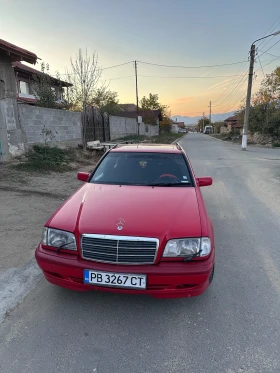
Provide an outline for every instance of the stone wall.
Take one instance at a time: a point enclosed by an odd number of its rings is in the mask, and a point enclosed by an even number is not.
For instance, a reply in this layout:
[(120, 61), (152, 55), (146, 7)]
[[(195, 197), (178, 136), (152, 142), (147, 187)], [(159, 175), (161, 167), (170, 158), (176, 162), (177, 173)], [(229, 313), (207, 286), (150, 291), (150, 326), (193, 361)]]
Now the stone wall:
[(248, 143), (262, 145), (269, 147), (271, 147), (272, 141), (273, 143), (273, 138), (269, 136), (261, 134), (256, 132), (257, 133), (251, 134), (253, 133), (248, 133)]
[(50, 136), (44, 136), (42, 132), (44, 128), (51, 131), (54, 138), (51, 143), (70, 144), (76, 145), (81, 142), (81, 113), (62, 110), (45, 108), (23, 104), (18, 105), (21, 124), (24, 129), (27, 144), (43, 143), (45, 138), (46, 139), (50, 140)]

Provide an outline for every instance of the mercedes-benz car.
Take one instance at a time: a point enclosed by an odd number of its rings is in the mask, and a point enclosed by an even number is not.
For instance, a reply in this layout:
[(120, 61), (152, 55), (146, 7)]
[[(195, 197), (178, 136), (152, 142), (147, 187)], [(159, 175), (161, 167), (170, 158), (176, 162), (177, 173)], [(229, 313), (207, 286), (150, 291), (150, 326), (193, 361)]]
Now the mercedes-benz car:
[(145, 294), (160, 298), (189, 297), (199, 295), (207, 289), (213, 279), (215, 260), (215, 248), (213, 227), (205, 206), (200, 188), (213, 184), (210, 177), (196, 177), (186, 154), (180, 144), (164, 145), (133, 144), (135, 145), (117, 145), (106, 153), (91, 173), (79, 172), (77, 178), (84, 183), (49, 219), (44, 226), (42, 239), (36, 250), (36, 259), (46, 278), (50, 283), (75, 290), (86, 291), (92, 290), (134, 294)]

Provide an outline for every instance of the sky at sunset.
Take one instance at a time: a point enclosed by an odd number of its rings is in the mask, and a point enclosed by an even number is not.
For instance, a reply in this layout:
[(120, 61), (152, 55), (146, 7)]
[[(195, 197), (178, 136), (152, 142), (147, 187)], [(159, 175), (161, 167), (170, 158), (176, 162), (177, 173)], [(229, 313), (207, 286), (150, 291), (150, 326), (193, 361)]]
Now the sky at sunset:
[[(104, 68), (128, 62), (123, 66), (105, 69), (101, 79), (110, 82), (110, 89), (118, 92), (120, 103), (135, 103), (135, 85), (133, 60), (138, 60), (139, 87), (139, 97), (157, 92), (161, 102), (170, 106), (173, 115), (181, 115), (196, 116), (209, 111), (209, 101), (212, 101), (213, 113), (227, 112), (238, 108), (240, 102), (246, 94), (248, 65), (248, 53), (252, 42), (272, 32), (280, 30), (280, 0), (237, 0), (233, 1), (207, 0), (196, 1), (188, 0), (52, 0), (45, 1), (36, 0), (0, 0), (0, 38), (36, 53), (42, 60), (49, 63), (53, 74), (58, 70), (62, 77), (69, 64), (70, 56), (74, 57), (80, 47), (90, 53), (96, 51), (99, 57), (99, 64)], [(258, 54), (255, 65), (254, 92), (258, 89), (265, 74), (269, 73), (280, 64), (280, 34), (258, 43)], [(183, 67), (171, 67), (151, 65), (146, 63), (175, 66)], [(221, 66), (197, 68), (201, 66), (212, 66), (225, 65)]]

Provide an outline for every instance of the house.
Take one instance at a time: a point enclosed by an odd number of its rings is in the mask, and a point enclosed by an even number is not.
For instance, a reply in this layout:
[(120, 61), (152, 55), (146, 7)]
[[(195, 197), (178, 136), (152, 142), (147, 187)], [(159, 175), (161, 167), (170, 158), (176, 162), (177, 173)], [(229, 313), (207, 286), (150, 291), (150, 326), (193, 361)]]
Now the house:
[(224, 125), (220, 127), (220, 133), (228, 133), (232, 131), (240, 133), (243, 127), (243, 125), (239, 122), (238, 117), (239, 116), (235, 115), (225, 119), (224, 124)]
[(176, 133), (180, 132), (179, 131), (179, 129), (185, 129), (186, 127), (184, 122), (180, 122), (174, 121), (171, 123), (171, 132)]
[(17, 91), (16, 87), (14, 71), (11, 63), (18, 61), (24, 61), (31, 64), (35, 64), (38, 58), (36, 54), (8, 42), (0, 39), (0, 162), (8, 160), (12, 156), (19, 155), (24, 152), (24, 137), (19, 120), (19, 115), (16, 96)]
[[(40, 79), (40, 77), (46, 75), (46, 74), (31, 67), (23, 64), (21, 62), (15, 61), (12, 65), (14, 70), (17, 90), (17, 98), (18, 102), (36, 105), (37, 100), (32, 89), (36, 78)], [(52, 88), (55, 92), (58, 106), (64, 102), (64, 88), (68, 89), (72, 84), (65, 82), (53, 77), (52, 76), (50, 81)], [(66, 96), (67, 99), (67, 93)]]
[(137, 105), (132, 103), (133, 104), (120, 104), (118, 105), (121, 111), (129, 111), (129, 112), (133, 111), (137, 111)]
[(178, 122), (174, 121), (170, 124), (171, 128), (171, 132), (174, 133), (178, 133), (179, 129), (179, 127)]
[(29, 51), (10, 43), (2, 39), (0, 39), (0, 52), (1, 56), (5, 56), (3, 55), (9, 56), (9, 60), (13, 62), (16, 61), (24, 61), (31, 64), (35, 64), (36, 63), (38, 58), (37, 55), (32, 52)]
[(177, 122), (179, 128), (185, 129), (186, 127), (184, 122)]

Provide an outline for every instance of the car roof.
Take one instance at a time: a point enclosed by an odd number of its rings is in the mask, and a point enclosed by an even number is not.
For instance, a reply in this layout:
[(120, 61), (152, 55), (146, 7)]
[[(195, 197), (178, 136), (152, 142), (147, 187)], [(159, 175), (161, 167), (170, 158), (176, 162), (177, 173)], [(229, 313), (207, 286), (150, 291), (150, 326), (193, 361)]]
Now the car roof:
[(143, 144), (139, 143), (137, 144), (120, 144), (116, 147), (111, 150), (113, 152), (143, 152), (152, 153), (150, 152), (157, 153), (175, 153), (179, 154), (183, 152), (177, 144)]

